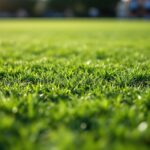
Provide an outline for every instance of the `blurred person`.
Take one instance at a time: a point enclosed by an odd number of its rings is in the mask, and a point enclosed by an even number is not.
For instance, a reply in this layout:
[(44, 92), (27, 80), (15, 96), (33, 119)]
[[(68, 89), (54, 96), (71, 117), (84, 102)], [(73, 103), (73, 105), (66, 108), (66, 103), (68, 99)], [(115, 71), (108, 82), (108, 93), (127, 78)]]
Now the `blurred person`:
[(16, 14), (16, 17), (25, 18), (23, 17), (28, 17), (29, 16), (27, 11), (24, 9), (19, 9)]
[(144, 1), (146, 0), (138, 0), (139, 9), (138, 12), (138, 17), (143, 17), (144, 15), (144, 6), (143, 8), (144, 4)]
[(88, 12), (88, 15), (91, 17), (98, 17), (100, 14), (99, 10), (97, 8), (93, 7), (91, 7)]
[(150, 0), (145, 0), (143, 3), (144, 12), (144, 16), (145, 18), (149, 18), (150, 20)]
[(72, 9), (70, 8), (66, 8), (64, 11), (64, 16), (67, 17), (74, 17), (74, 13)]
[(126, 0), (122, 0), (118, 2), (117, 7), (116, 14), (117, 12), (117, 17), (122, 18), (124, 18), (128, 16), (128, 2), (130, 1)]
[(140, 9), (139, 5), (138, 0), (131, 0), (129, 4), (129, 9), (131, 18), (132, 17), (137, 17), (139, 13), (139, 7)]

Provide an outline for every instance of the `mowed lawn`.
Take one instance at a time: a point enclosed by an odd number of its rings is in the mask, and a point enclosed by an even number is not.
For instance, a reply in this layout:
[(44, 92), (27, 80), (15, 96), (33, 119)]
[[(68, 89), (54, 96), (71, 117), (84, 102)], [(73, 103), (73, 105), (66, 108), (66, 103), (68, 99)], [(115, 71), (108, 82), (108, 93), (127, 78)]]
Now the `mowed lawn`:
[(150, 22), (144, 21), (95, 20), (44, 20), (0, 20), (0, 150), (96, 150), (148, 150), (150, 147)]

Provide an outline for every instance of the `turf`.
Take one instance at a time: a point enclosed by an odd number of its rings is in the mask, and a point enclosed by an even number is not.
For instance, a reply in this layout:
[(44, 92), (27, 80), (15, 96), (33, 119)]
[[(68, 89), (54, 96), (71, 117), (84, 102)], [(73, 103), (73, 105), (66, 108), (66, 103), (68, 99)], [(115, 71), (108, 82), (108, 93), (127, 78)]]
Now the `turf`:
[(78, 149), (83, 150), (135, 150), (144, 150), (149, 149), (150, 145), (150, 58), (150, 23), (146, 21), (126, 21), (104, 20), (46, 20), (0, 20), (0, 150), (74, 150)]

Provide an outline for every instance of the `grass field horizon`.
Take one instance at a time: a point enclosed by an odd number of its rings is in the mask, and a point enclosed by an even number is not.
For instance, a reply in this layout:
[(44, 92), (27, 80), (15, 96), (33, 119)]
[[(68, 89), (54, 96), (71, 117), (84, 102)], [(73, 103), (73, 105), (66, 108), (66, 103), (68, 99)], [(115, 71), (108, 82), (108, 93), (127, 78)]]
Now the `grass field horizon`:
[(0, 150), (61, 150), (74, 150), (78, 149), (85, 150), (127, 150), (148, 150), (150, 146), (150, 55), (150, 22), (142, 20), (121, 20), (77, 19), (59, 20), (38, 19), (32, 20), (28, 19), (22, 20), (15, 20), (5, 19), (0, 21)]

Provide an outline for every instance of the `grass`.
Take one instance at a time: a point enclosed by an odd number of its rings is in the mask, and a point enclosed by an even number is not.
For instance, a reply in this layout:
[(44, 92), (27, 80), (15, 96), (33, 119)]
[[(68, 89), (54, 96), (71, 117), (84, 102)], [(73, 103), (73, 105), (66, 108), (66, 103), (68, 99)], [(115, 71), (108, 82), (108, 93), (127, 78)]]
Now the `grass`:
[(79, 149), (86, 150), (96, 150), (100, 149), (105, 150), (147, 150), (150, 146), (150, 58), (150, 23), (145, 21), (126, 21), (104, 20), (0, 20), (0, 150), (73, 150)]

